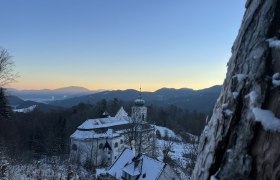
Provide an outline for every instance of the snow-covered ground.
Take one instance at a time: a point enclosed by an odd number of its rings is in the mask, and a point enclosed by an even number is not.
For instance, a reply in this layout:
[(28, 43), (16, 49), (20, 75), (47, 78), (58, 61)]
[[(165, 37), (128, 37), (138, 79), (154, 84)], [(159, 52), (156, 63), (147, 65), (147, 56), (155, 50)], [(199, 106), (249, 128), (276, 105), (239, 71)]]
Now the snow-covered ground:
[[(175, 133), (175, 132), (168, 128), (154, 125), (155, 129), (159, 131), (162, 138), (157, 138), (156, 143), (157, 143), (158, 153), (158, 159), (162, 161), (163, 159), (163, 150), (167, 148), (166, 147), (170, 146), (171, 150), (168, 154), (172, 160), (174, 160), (178, 166), (177, 168), (176, 167), (177, 172), (179, 172), (182, 179), (188, 179), (190, 178), (183, 169), (179, 166), (183, 166), (184, 167), (190, 162), (189, 158), (182, 156), (185, 154), (193, 153), (194, 149), (194, 144), (187, 143), (183, 141), (182, 137), (181, 137)], [(189, 134), (190, 137), (197, 141), (198, 137), (191, 134)], [(168, 135), (168, 138), (166, 138), (166, 135)]]
[[(47, 179), (59, 179), (64, 180), (69, 179), (73, 180), (80, 179), (95, 179), (95, 175), (91, 172), (89, 172), (82, 167), (81, 166), (73, 165), (65, 161), (59, 162), (55, 160), (59, 158), (57, 157), (56, 157), (51, 160), (43, 159), (40, 161), (35, 161), (31, 163), (15, 164), (13, 164), (7, 163), (7, 169), (4, 177), (1, 177), (2, 174), (0, 172), (0, 179), (7, 180), (20, 180)], [(3, 167), (3, 163), (4, 162), (0, 163), (0, 167)]]
[(156, 131), (161, 134), (160, 135), (163, 139), (163, 137), (167, 138), (178, 139), (180, 142), (182, 139), (182, 138), (174, 133), (171, 129), (164, 127), (155, 125), (151, 125), (156, 129)]
[[(70, 180), (83, 179), (95, 179), (96, 175), (105, 173), (107, 169), (96, 169), (96, 174), (93, 172), (89, 172), (81, 166), (74, 165), (70, 163), (66, 160), (59, 160), (59, 157), (55, 157), (53, 158), (45, 158), (39, 161), (35, 161), (31, 163), (25, 163), (21, 164), (17, 163), (18, 164), (7, 163), (7, 169), (5, 175), (7, 178), (0, 178), (1, 179), (27, 180), (38, 179), (67, 179), (71, 176)], [(157, 159), (163, 161), (164, 157), (164, 150), (167, 146), (171, 147), (168, 155), (176, 164), (170, 164), (179, 174), (182, 179), (189, 179), (189, 176), (184, 168), (190, 161), (186, 154), (193, 153), (193, 144), (187, 143), (178, 135), (168, 128), (154, 125), (155, 129), (159, 132), (161, 137), (157, 137), (156, 141), (158, 152)], [(194, 138), (197, 139), (197, 136), (189, 135)], [(0, 162), (0, 167), (4, 164)], [(167, 139), (166, 134), (168, 137)], [(1, 171), (0, 174), (1, 177)]]

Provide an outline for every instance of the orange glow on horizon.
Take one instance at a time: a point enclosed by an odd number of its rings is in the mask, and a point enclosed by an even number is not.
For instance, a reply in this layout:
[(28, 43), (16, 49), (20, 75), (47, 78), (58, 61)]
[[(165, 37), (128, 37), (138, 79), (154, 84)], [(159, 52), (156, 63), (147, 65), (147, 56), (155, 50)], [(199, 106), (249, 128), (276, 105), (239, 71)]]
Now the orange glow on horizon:
[(140, 83), (138, 84), (132, 83), (131, 85), (127, 84), (112, 84), (104, 85), (80, 84), (69, 84), (65, 83), (61, 84), (49, 84), (47, 83), (43, 85), (39, 84), (33, 84), (13, 83), (6, 87), (8, 88), (14, 88), (20, 90), (32, 90), (51, 89), (55, 89), (72, 86), (77, 86), (86, 88), (90, 90), (121, 90), (132, 89), (139, 90), (141, 84), (142, 90), (143, 91), (145, 91), (152, 92), (162, 88), (173, 88), (177, 89), (184, 88), (190, 88), (195, 90), (207, 88), (215, 85), (219, 85), (222, 83), (208, 82), (210, 83), (198, 84), (189, 84), (189, 86), (188, 86), (181, 84), (175, 84), (169, 83), (171, 84), (157, 83)]

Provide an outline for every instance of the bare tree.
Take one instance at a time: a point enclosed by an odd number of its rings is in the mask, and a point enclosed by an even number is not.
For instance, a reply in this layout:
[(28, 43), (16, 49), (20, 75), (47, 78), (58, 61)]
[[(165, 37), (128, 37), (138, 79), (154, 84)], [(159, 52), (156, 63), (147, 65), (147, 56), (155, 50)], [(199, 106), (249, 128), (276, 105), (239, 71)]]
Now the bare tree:
[(14, 72), (14, 62), (12, 61), (12, 57), (11, 57), (6, 49), (0, 48), (0, 87), (3, 87), (8, 84), (15, 81), (18, 76), (18, 74)]
[(185, 144), (184, 148), (184, 152), (183, 152), (182, 156), (188, 159), (188, 161), (184, 166), (184, 164), (179, 167), (182, 167), (186, 171), (189, 176), (191, 176), (193, 170), (195, 166), (196, 161), (198, 152), (198, 143), (195, 139), (195, 137), (189, 144)]
[(174, 142), (170, 141), (165, 141), (165, 144), (164, 142), (162, 153), (163, 151), (163, 161), (166, 163), (171, 163), (171, 161), (173, 165), (173, 161), (170, 155), (171, 154), (169, 153), (173, 151), (173, 148)]

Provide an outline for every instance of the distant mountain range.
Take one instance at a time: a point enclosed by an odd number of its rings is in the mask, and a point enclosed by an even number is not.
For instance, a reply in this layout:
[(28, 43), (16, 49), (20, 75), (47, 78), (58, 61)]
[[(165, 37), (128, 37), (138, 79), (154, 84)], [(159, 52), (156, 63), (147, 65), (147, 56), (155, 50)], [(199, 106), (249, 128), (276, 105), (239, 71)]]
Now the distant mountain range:
[(37, 110), (47, 111), (57, 109), (61, 107), (59, 107), (43, 103), (41, 103), (33, 101), (20, 99), (20, 98), (16, 96), (8, 95), (7, 98), (7, 100), (9, 104), (12, 108), (13, 109), (26, 109), (31, 107), (35, 105)]
[[(179, 89), (167, 88), (163, 88), (158, 90), (154, 92), (142, 92), (142, 97), (146, 102), (147, 105), (153, 104), (161, 106), (174, 105), (184, 109), (188, 109), (192, 111), (195, 110), (201, 112), (205, 112), (212, 111), (214, 105), (220, 93), (222, 86), (216, 86), (200, 90), (194, 90), (186, 88)], [(105, 91), (83, 96), (65, 99), (65, 100), (52, 101), (48, 103), (55, 106), (67, 107), (65, 108), (71, 107), (80, 103), (88, 103), (93, 104), (103, 99), (110, 100), (117, 98), (124, 101), (133, 101), (139, 96), (139, 92), (135, 90), (129, 89), (127, 90), (123, 90)]]
[[(117, 98), (123, 101), (133, 101), (139, 96), (139, 92), (135, 90), (130, 89), (126, 90), (118, 90), (97, 92), (95, 91), (90, 91), (84, 88), (76, 87), (69, 87), (53, 90), (48, 90), (14, 91), (8, 90), (9, 93), (14, 94), (7, 97), (11, 106), (18, 109), (23, 108), (27, 108), (34, 105), (43, 110), (48, 110), (53, 109), (57, 107), (69, 108), (76, 105), (80, 103), (85, 103), (94, 104), (99, 101), (103, 99), (110, 100)], [(212, 111), (214, 105), (220, 93), (222, 86), (217, 85), (209, 88), (198, 90), (194, 90), (186, 88), (179, 89), (167, 88), (163, 88), (158, 90), (154, 92), (142, 92), (142, 98), (145, 100), (147, 105), (151, 105), (152, 104), (160, 106), (164, 106), (173, 105), (181, 108), (190, 110), (191, 111), (195, 110), (199, 112), (207, 112)], [(36, 96), (41, 99), (46, 98), (43, 104), (36, 100)], [(55, 98), (47, 99), (50, 96), (55, 96)], [(35, 101), (27, 100), (25, 99), (35, 99)], [(34, 93), (32, 96), (32, 91)]]
[(49, 90), (51, 89), (33, 90), (19, 90), (11, 88), (7, 88), (6, 90), (6, 94), (19, 97), (20, 98), (24, 100), (28, 100), (45, 103), (46, 101), (61, 100), (69, 98), (74, 97), (91, 94), (98, 92), (99, 91), (92, 91), (87, 89), (83, 87), (73, 86), (68, 86), (70, 87), (66, 87), (57, 89)]

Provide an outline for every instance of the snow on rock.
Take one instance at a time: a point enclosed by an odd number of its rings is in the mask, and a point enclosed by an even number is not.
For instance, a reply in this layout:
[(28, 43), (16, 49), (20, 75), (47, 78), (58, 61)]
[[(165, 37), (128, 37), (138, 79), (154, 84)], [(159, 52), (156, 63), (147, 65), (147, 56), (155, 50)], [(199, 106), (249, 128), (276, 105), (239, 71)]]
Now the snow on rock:
[(226, 103), (222, 105), (222, 109), (224, 110), (224, 109), (228, 108), (228, 103)]
[(249, 76), (245, 74), (237, 74), (233, 76), (233, 78), (237, 78), (238, 82), (242, 82), (244, 80)]
[(280, 86), (280, 73), (275, 73), (272, 77), (272, 83), (274, 87), (276, 87)]
[(239, 93), (235, 91), (233, 92), (232, 93), (232, 94), (235, 100), (238, 96), (239, 94)]
[(226, 117), (230, 117), (233, 113), (230, 109), (228, 109), (229, 104), (228, 103), (224, 103), (222, 106), (223, 113)]
[(258, 108), (253, 108), (252, 111), (255, 117), (255, 120), (261, 123), (265, 130), (270, 131), (276, 132), (280, 132), (280, 119), (276, 117), (275, 118), (275, 114), (269, 110), (265, 110)]
[(280, 40), (279, 40), (275, 38), (270, 38), (272, 39), (268, 39), (267, 42), (269, 43), (269, 47), (272, 48), (280, 49)]
[(233, 113), (231, 110), (227, 109), (223, 111), (225, 116), (228, 117), (230, 117)]
[(250, 107), (255, 107), (257, 102), (258, 102), (259, 95), (258, 94), (256, 91), (251, 91), (250, 93), (245, 96), (245, 98), (249, 98), (249, 103)]
[(211, 175), (210, 180), (216, 180), (218, 179), (214, 176), (212, 176)]

